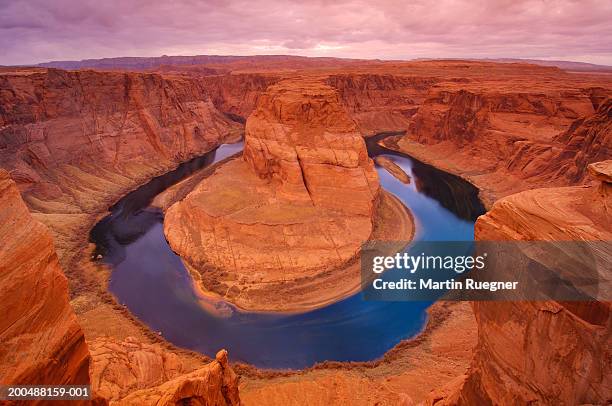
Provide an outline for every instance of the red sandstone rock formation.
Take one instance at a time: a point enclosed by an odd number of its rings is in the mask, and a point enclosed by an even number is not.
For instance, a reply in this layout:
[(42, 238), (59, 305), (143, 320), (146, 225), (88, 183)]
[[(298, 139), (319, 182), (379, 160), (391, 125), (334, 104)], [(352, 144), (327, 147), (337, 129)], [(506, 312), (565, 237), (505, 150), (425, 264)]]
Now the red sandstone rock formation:
[(246, 73), (242, 74), (234, 74), (204, 77), (201, 79), (211, 97), (211, 99), (217, 109), (228, 115), (235, 120), (245, 122), (248, 117), (256, 107), (259, 95), (265, 92), (268, 87), (281, 79), (278, 75), (262, 73), (261, 74), (251, 73), (253, 74)]
[(402, 131), (409, 127), (413, 116), (423, 102), (428, 90), (440, 80), (434, 77), (409, 75), (404, 72), (395, 75), (387, 72), (378, 73), (365, 73), (356, 72), (352, 74), (340, 74), (332, 75), (327, 79), (327, 83), (338, 90), (343, 106), (356, 122), (362, 134), (369, 135), (385, 132)]
[[(337, 69), (279, 73), (244, 60), (241, 65), (244, 70), (262, 68), (266, 74), (247, 73), (211, 76), (212, 70), (181, 70), (182, 75), (132, 74), (26, 69), (0, 69), (0, 166), (11, 171), (36, 217), (52, 227), (61, 257), (75, 250), (72, 238), (86, 232), (75, 232), (121, 194), (142, 181), (216, 145), (223, 135), (238, 128), (219, 111), (247, 117), (266, 87), (282, 78), (297, 77), (324, 82), (336, 90), (340, 106), (331, 111), (344, 111), (362, 135), (382, 131), (409, 131), (400, 143), (405, 150), (423, 160), (468, 178), (484, 190), (490, 202), (503, 195), (537, 186), (583, 182), (587, 162), (610, 157), (610, 81), (607, 76), (570, 75), (559, 70), (525, 65), (454, 61), (407, 63), (378, 63)], [(523, 233), (530, 222), (546, 227), (581, 205), (578, 188), (568, 196), (564, 188), (554, 194), (559, 202), (543, 222), (535, 212), (526, 211), (517, 223)], [(583, 312), (563, 306), (550, 312), (531, 308), (511, 309), (511, 314), (544, 315), (551, 313), (551, 320), (570, 329), (580, 324), (575, 319), (564, 316), (576, 311), (588, 320), (583, 323), (598, 325), (602, 311), (597, 309)], [(251, 203), (254, 193), (262, 193), (266, 202), (271, 198), (269, 183), (281, 183), (256, 178), (244, 163), (245, 187), (239, 198)], [(479, 379), (471, 388), (495, 391), (494, 382)], [(266, 168), (259, 173), (297, 174), (294, 164), (292, 170)], [(277, 225), (249, 223), (248, 227), (276, 228), (267, 235), (280, 236)], [(579, 335), (592, 338), (598, 329), (577, 330)], [(583, 208), (578, 210), (580, 222), (594, 214)], [(551, 204), (551, 199), (537, 197), (530, 204)], [(131, 357), (126, 370), (137, 371)], [(500, 348), (489, 330), (492, 348)], [(279, 121), (274, 127), (284, 131), (287, 125)], [(228, 171), (226, 178), (241, 183)], [(261, 240), (258, 228), (251, 238)], [(593, 347), (582, 354), (591, 354), (598, 348)], [(304, 196), (303, 190), (288, 195)], [(588, 232), (598, 229), (587, 223)], [(513, 229), (504, 226), (498, 233)], [(551, 399), (558, 395), (545, 393)], [(228, 193), (225, 188), (214, 191)], [(487, 309), (479, 309), (485, 317)], [(494, 213), (503, 213), (502, 206)], [(546, 382), (540, 379), (538, 388)]]
[(482, 196), (488, 205), (498, 198), (527, 188), (582, 183), (585, 179), (584, 175), (588, 164), (612, 156), (612, 137), (609, 100), (595, 106), (587, 89), (577, 89), (559, 94), (511, 92), (502, 92), (491, 89), (477, 92), (471, 90), (439, 91), (431, 96), (420, 106), (403, 138), (396, 141), (396, 147), (421, 159), (468, 178), (483, 190)]
[[(245, 159), (260, 178), (280, 181), (279, 194), (289, 200), (302, 202), (322, 208), (327, 208), (353, 214), (372, 216), (374, 205), (380, 189), (372, 161), (368, 158), (366, 148), (354, 122), (342, 108), (335, 91), (316, 80), (288, 80), (270, 88), (261, 98), (258, 108), (250, 117), (247, 124), (244, 153)], [(351, 199), (339, 200), (337, 195), (350, 195)]]
[(195, 370), (192, 366), (184, 365), (177, 355), (158, 344), (144, 344), (133, 338), (119, 341), (106, 337), (95, 340), (90, 345), (93, 362), (91, 370), (93, 390), (99, 395), (107, 399), (113, 404), (147, 404), (168, 405), (183, 404), (189, 400), (193, 402), (197, 399), (205, 404), (224, 405), (236, 405), (240, 403), (238, 395), (238, 378), (227, 363), (227, 354), (224, 349), (217, 354), (217, 360)]
[(119, 405), (144, 405), (171, 406), (179, 406), (187, 404), (196, 405), (237, 406), (241, 405), (238, 393), (238, 377), (228, 365), (227, 352), (223, 350), (218, 352), (214, 361), (202, 368), (191, 373), (165, 383), (157, 387), (135, 392), (115, 403)]
[[(302, 284), (306, 279), (326, 281), (323, 275), (342, 268), (357, 255), (360, 245), (371, 236), (381, 188), (372, 161), (368, 158), (364, 140), (360, 136), (355, 124), (342, 108), (334, 89), (313, 78), (286, 80), (270, 87), (266, 93), (260, 96), (258, 106), (247, 121), (244, 160), (235, 160), (219, 168), (213, 176), (201, 182), (187, 198), (167, 210), (164, 231), (173, 249), (193, 268), (201, 273), (205, 287), (233, 300), (243, 307), (256, 309), (292, 309), (311, 306), (349, 291), (359, 284), (353, 280), (347, 287), (338, 281), (329, 284), (326, 291), (318, 293)], [(322, 295), (321, 302), (311, 297), (305, 301), (303, 295)], [(293, 287), (299, 291), (287, 295), (281, 293)], [(358, 275), (357, 272), (345, 272), (346, 277)], [(334, 293), (329, 286), (337, 286)]]
[[(612, 320), (609, 303), (605, 302), (474, 302), (473, 306), (478, 324), (478, 341), (474, 359), (463, 384), (457, 382), (454, 389), (433, 394), (429, 402), (436, 405), (451, 404), (467, 405), (478, 404), (604, 404), (610, 401), (612, 381), (609, 371), (612, 366), (609, 355)], [(600, 185), (532, 190), (513, 195), (496, 202), (489, 213), (479, 218), (475, 231), (478, 240), (591, 240), (612, 241), (612, 160), (588, 166), (589, 170), (601, 181)], [(608, 255), (608, 268), (601, 270), (609, 276), (610, 252), (599, 255)]]
[(121, 193), (132, 188), (152, 176), (171, 169), (181, 162), (214, 148), (229, 134), (240, 131), (241, 125), (230, 120), (215, 108), (203, 83), (186, 77), (165, 77), (155, 74), (120, 73), (85, 71), (68, 72), (52, 69), (0, 70), (0, 165), (11, 172), (31, 210), (51, 215), (39, 215), (38, 219), (50, 226), (60, 249), (74, 232), (72, 223), (76, 214), (103, 210)]
[(596, 110), (594, 114), (582, 117), (574, 121), (567, 130), (555, 138), (555, 141), (564, 145), (552, 160), (549, 166), (548, 170), (552, 178), (563, 177), (570, 183), (577, 183), (586, 179), (587, 168), (590, 163), (612, 158), (612, 98), (605, 98), (601, 95), (596, 98), (592, 97), (593, 106)]
[(59, 265), (50, 234), (46, 227), (32, 218), (21, 198), (15, 184), (4, 170), (0, 170), (0, 302), (3, 306), (0, 323), (0, 384), (36, 385), (49, 384), (89, 384), (88, 372), (90, 357), (83, 333), (69, 304), (67, 282)]
[(92, 358), (91, 373), (92, 388), (96, 393), (110, 401), (114, 401), (124, 397), (135, 391), (158, 386), (168, 381), (178, 378), (191, 370), (181, 362), (177, 355), (165, 349), (159, 344), (144, 344), (133, 338), (129, 337), (122, 341), (116, 340), (110, 337), (100, 337), (89, 343)]

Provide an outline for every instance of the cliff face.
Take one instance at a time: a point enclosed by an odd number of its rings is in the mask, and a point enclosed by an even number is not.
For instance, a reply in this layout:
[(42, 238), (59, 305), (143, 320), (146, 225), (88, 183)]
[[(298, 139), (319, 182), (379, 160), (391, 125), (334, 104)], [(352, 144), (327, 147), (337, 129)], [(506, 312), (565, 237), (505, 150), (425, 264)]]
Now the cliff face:
[(556, 137), (554, 141), (565, 145), (557, 154), (551, 165), (550, 170), (552, 177), (563, 176), (570, 183), (577, 183), (587, 179), (587, 168), (590, 163), (601, 161), (612, 157), (612, 98), (605, 97), (603, 91), (592, 91), (591, 100), (596, 109), (595, 113), (576, 119), (565, 132)]
[[(237, 302), (242, 307), (258, 309), (293, 309), (324, 302), (347, 292), (330, 289), (331, 284), (319, 292), (312, 287), (308, 290), (306, 280), (323, 284), (331, 271), (339, 270), (355, 257), (361, 244), (369, 238), (373, 230), (373, 221), (380, 198), (380, 188), (376, 172), (355, 124), (341, 107), (337, 93), (319, 80), (306, 78), (286, 80), (272, 86), (260, 96), (258, 105), (247, 121), (243, 159), (227, 163), (198, 185), (187, 198), (171, 207), (166, 214), (164, 226), (169, 245), (203, 278), (204, 287)], [(359, 283), (353, 279), (344, 289), (353, 289)], [(358, 277), (358, 271), (344, 272), (345, 277)]]
[[(318, 207), (328, 208), (348, 213), (372, 216), (374, 204), (380, 189), (377, 176), (355, 123), (342, 108), (337, 93), (331, 88), (315, 80), (286, 81), (270, 88), (261, 98), (259, 107), (247, 121), (244, 155), (246, 161), (260, 178), (280, 180), (279, 193), (290, 200), (303, 201)], [(340, 201), (336, 197), (340, 194), (350, 194), (351, 200)]]
[(232, 74), (212, 76), (204, 76), (201, 79), (211, 97), (211, 99), (217, 109), (227, 114), (233, 119), (244, 123), (248, 117), (256, 107), (259, 95), (263, 93), (269, 86), (279, 81), (280, 77), (278, 75), (261, 73), (246, 73), (242, 74)]
[(396, 144), (402, 149), (468, 178), (483, 189), (483, 196), (488, 204), (498, 198), (524, 189), (542, 186), (576, 184), (585, 181), (586, 164), (612, 156), (612, 143), (610, 127), (610, 100), (606, 101), (595, 111), (588, 93), (582, 90), (568, 91), (560, 95), (508, 93), (477, 93), (465, 90), (454, 92), (441, 92), (425, 101), (408, 127), (408, 133)]
[(6, 171), (0, 170), (0, 302), (3, 306), (0, 322), (0, 381), (3, 385), (12, 384), (26, 385), (31, 384), (89, 384), (88, 372), (90, 357), (83, 333), (69, 304), (67, 281), (60, 268), (51, 237), (46, 227), (32, 218), (21, 198), (15, 184), (9, 177)]
[[(612, 320), (609, 302), (550, 302), (474, 302), (473, 307), (478, 325), (478, 340), (473, 361), (463, 385), (450, 396), (433, 395), (429, 402), (436, 404), (567, 404), (604, 404), (609, 402), (612, 380), (610, 373), (609, 343)], [(581, 240), (612, 241), (612, 233), (609, 220), (612, 215), (612, 160), (588, 167), (602, 184), (586, 187), (570, 187), (532, 190), (510, 196), (495, 203), (490, 212), (479, 218), (474, 231), (478, 240)]]
[(91, 382), (96, 404), (106, 404), (106, 400), (115, 401), (128, 396), (121, 404), (147, 404), (174, 405), (189, 400), (199, 400), (204, 404), (239, 405), (237, 377), (227, 363), (226, 351), (221, 351), (214, 362), (194, 372), (188, 374), (176, 355), (157, 345), (139, 343), (134, 340), (116, 341), (110, 338), (94, 340), (90, 356), (84, 335), (69, 302), (67, 281), (60, 267), (51, 236), (46, 227), (32, 218), (15, 184), (4, 170), (0, 170), (0, 297), (4, 314), (0, 320), (0, 383), (4, 385), (90, 385), (90, 363), (91, 367)]
[(325, 81), (337, 90), (343, 106), (359, 126), (360, 132), (365, 135), (369, 135), (384, 132), (400, 131), (409, 127), (413, 117), (425, 98), (428, 90), (441, 80), (431, 77), (410, 76), (403, 74), (395, 75), (386, 73), (356, 73), (352, 74), (340, 74), (332, 75)]
[[(151, 388), (171, 380), (173, 384), (158, 388), (146, 399), (161, 399), (158, 404), (180, 404), (183, 399), (213, 400), (218, 404), (237, 404), (235, 381), (225, 379), (232, 369), (212, 366), (196, 376), (180, 378), (194, 366), (184, 368), (172, 352), (152, 344), (96, 338), (96, 329), (134, 330), (134, 326), (104, 298), (97, 297), (101, 282), (100, 270), (90, 263), (81, 268), (69, 259), (81, 254), (90, 221), (121, 194), (158, 173), (167, 171), (183, 161), (212, 149), (225, 140), (242, 132), (242, 125), (231, 120), (214, 106), (206, 85), (194, 78), (153, 74), (95, 72), (91, 71), (67, 72), (50, 69), (24, 69), (20, 70), (0, 70), (0, 166), (9, 170), (15, 184), (4, 169), (0, 171), (0, 298), (7, 313), (0, 323), (0, 337), (4, 347), (0, 351), (1, 383), (36, 384), (89, 384), (89, 365), (92, 364), (92, 387), (103, 398), (117, 400), (136, 390)], [(80, 327), (68, 301), (68, 288), (54, 249), (54, 242), (77, 290), (76, 309), (81, 312), (94, 308), (98, 315), (78, 314), (85, 326), (95, 326), (91, 340), (93, 350), (90, 356)], [(54, 239), (42, 224), (34, 220), (32, 215), (50, 226)]]
[(240, 125), (230, 120), (215, 108), (203, 84), (194, 79), (182, 77), (165, 77), (155, 74), (119, 73), (84, 71), (69, 72), (50, 69), (26, 69), (19, 71), (0, 72), (0, 160), (2, 167), (10, 171), (31, 210), (48, 215), (39, 215), (38, 218), (50, 226), (59, 245), (73, 233), (71, 222), (75, 214), (103, 209), (122, 192), (132, 188), (149, 177), (172, 168), (180, 162), (207, 151), (219, 144), (226, 136), (240, 131)]
[(612, 142), (610, 138), (610, 103), (607, 99), (612, 95), (612, 84), (607, 77), (568, 74), (558, 69), (516, 64), (497, 64), (481, 62), (445, 61), (432, 61), (419, 63), (393, 64), (367, 70), (349, 69), (343, 74), (330, 74), (325, 81), (338, 91), (343, 107), (357, 124), (362, 134), (367, 135), (383, 132), (401, 132), (405, 134), (387, 142), (388, 146), (399, 149), (420, 160), (468, 179), (482, 189), (482, 197), (487, 205), (504, 196), (531, 188), (584, 183), (589, 180), (585, 177), (586, 165), (607, 158), (612, 154)]

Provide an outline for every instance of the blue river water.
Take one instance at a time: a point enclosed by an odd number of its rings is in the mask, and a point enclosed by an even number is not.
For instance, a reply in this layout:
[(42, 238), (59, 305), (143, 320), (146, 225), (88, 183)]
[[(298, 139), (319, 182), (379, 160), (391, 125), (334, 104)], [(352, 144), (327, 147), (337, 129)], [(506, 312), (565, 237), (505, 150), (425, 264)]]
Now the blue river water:
[[(108, 288), (115, 298), (152, 329), (174, 344), (212, 356), (221, 348), (227, 348), (231, 360), (244, 362), (263, 368), (304, 368), (323, 361), (364, 361), (378, 358), (402, 340), (416, 335), (423, 329), (427, 318), (426, 310), (432, 302), (399, 302), (365, 301), (360, 293), (320, 309), (297, 314), (254, 313), (234, 311), (230, 317), (219, 317), (201, 306), (191, 280), (180, 259), (168, 246), (163, 233), (163, 214), (149, 205), (155, 195), (194, 171), (240, 151), (242, 144), (222, 145), (215, 151), (183, 165), (173, 172), (154, 179), (146, 185), (127, 195), (111, 208), (111, 214), (92, 229), (91, 236), (103, 258), (113, 269)], [(403, 168), (413, 179), (408, 185), (401, 183), (382, 168), (377, 168), (382, 186), (402, 200), (412, 211), (417, 225), (415, 239), (421, 241), (469, 241), (473, 239), (474, 220), (482, 211), (475, 188), (460, 179), (378, 146), (373, 138), (368, 144), (369, 155), (384, 155)]]

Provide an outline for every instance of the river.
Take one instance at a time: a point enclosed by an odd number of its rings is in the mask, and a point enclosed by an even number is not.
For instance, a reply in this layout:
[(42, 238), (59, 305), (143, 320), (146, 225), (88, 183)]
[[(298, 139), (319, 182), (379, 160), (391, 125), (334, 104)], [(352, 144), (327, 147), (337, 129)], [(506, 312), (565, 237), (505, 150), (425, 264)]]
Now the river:
[[(91, 238), (106, 263), (113, 269), (108, 288), (116, 299), (153, 330), (175, 345), (213, 356), (221, 348), (227, 348), (231, 360), (245, 362), (261, 368), (304, 368), (322, 361), (363, 361), (376, 359), (404, 339), (418, 335), (427, 321), (427, 309), (431, 302), (389, 302), (364, 300), (360, 293), (320, 309), (297, 314), (253, 313), (234, 310), (230, 317), (221, 317), (202, 306), (191, 280), (179, 257), (168, 246), (163, 231), (163, 212), (150, 206), (153, 197), (198, 169), (219, 161), (240, 151), (242, 143), (222, 146), (206, 155), (181, 165), (176, 170), (155, 179), (127, 195), (110, 209), (111, 214), (99, 222), (91, 231)], [(477, 197), (477, 189), (465, 181), (397, 153), (378, 146), (376, 142), (382, 135), (368, 141), (369, 156), (383, 155), (391, 159), (412, 177), (412, 183), (405, 185), (381, 168), (377, 168), (382, 187), (400, 199), (413, 213), (416, 224), (415, 241), (473, 241), (474, 219), (484, 211)]]

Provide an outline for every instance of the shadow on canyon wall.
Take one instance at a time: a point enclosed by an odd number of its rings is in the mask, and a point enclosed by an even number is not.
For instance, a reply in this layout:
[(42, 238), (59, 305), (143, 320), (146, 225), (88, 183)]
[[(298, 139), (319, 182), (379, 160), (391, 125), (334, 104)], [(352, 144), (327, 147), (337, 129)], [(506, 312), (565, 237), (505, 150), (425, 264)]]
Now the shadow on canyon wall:
[(405, 134), (401, 132), (386, 132), (365, 138), (368, 154), (373, 158), (382, 154), (401, 156), (409, 158), (413, 161), (412, 171), (416, 175), (415, 184), (418, 191), (438, 201), (442, 206), (455, 214), (462, 219), (474, 222), (478, 217), (486, 212), (485, 208), (478, 196), (479, 190), (472, 184), (459, 177), (440, 170), (430, 165), (421, 162), (409, 155), (380, 146), (379, 142), (386, 138)]

